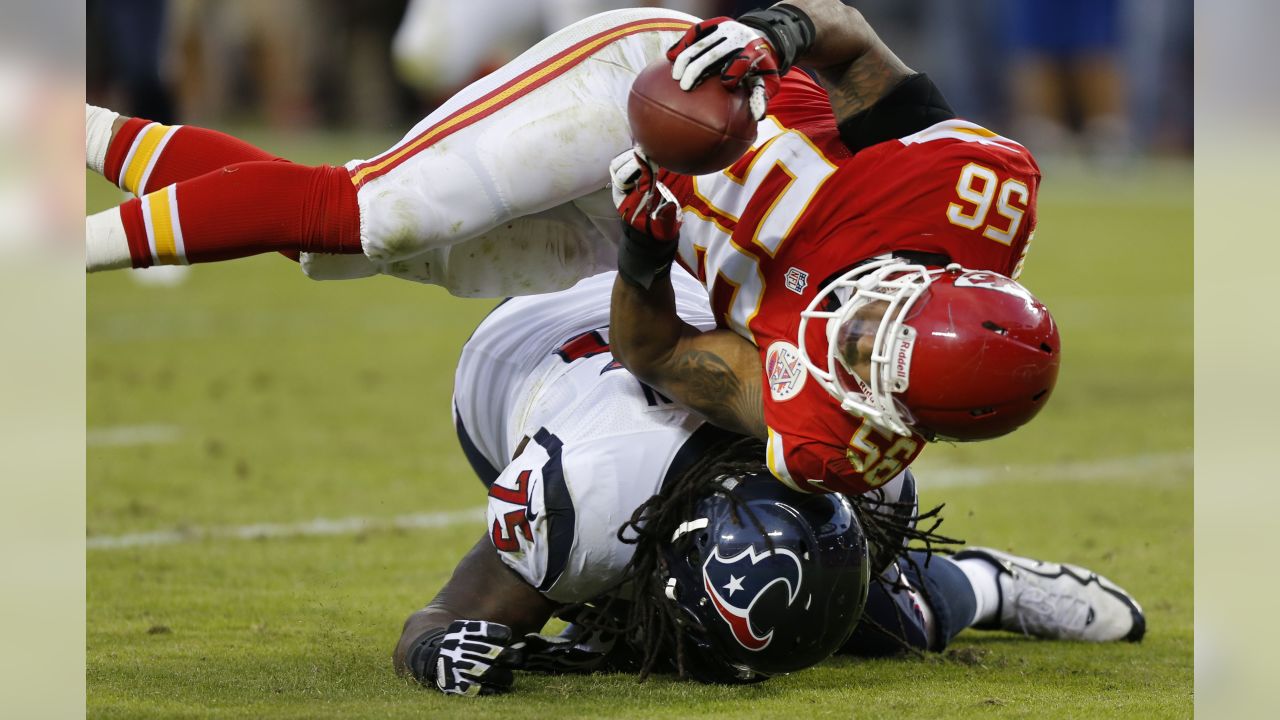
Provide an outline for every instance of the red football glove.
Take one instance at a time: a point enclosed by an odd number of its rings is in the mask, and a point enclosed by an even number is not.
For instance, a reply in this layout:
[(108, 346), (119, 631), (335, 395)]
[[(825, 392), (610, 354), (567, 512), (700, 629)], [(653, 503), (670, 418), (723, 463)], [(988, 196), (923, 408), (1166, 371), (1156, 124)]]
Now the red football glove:
[(733, 91), (746, 82), (751, 92), (750, 105), (753, 116), (758, 120), (764, 118), (768, 98), (774, 96), (780, 88), (779, 64), (774, 49), (762, 35), (754, 29), (727, 17), (717, 17), (691, 26), (682, 38), (668, 49), (667, 56), (673, 63), (673, 76), (684, 90), (690, 90), (703, 80), (718, 72), (725, 87)]
[(623, 220), (631, 229), (659, 242), (674, 242), (678, 239), (680, 220), (680, 205), (672, 192), (656, 178), (657, 168), (639, 149), (619, 155), (611, 164), (614, 201)]

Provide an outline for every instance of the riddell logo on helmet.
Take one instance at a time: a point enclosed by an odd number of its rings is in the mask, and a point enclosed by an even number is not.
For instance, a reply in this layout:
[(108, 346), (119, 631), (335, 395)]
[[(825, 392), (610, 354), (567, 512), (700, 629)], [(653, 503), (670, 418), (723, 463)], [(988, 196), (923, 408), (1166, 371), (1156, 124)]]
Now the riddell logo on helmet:
[(905, 325), (895, 341), (892, 353), (894, 392), (900, 392), (906, 389), (909, 381), (910, 367), (916, 336), (915, 330)]

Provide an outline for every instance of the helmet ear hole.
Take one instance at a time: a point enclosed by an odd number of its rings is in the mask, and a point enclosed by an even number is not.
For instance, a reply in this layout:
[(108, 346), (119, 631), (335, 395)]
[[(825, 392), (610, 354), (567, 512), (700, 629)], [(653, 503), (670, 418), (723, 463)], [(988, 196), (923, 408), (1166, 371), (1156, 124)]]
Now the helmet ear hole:
[(686, 553), (687, 560), (693, 565), (701, 565), (702, 554), (697, 546), (691, 546)]
[(705, 556), (704, 554), (708, 545), (708, 533), (702, 532), (693, 537), (684, 555), (692, 565), (700, 565)]
[(1038, 401), (1048, 394), (1049, 390), (1047, 389), (1043, 389), (1032, 396), (1032, 401)]
[(1055, 351), (1053, 347), (1046, 343), (1041, 343), (1040, 349), (1046, 353), (1052, 355)]

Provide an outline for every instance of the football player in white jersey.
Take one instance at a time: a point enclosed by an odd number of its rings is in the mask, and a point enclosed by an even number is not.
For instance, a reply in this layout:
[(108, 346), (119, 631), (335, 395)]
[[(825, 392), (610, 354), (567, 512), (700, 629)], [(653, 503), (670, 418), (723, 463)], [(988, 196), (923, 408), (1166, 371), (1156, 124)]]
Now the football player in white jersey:
[[(510, 299), (485, 318), (462, 350), (453, 394), (458, 432), (465, 453), (489, 491), (487, 530), (433, 601), (407, 619), (394, 656), (397, 669), (448, 694), (477, 695), (509, 689), (514, 669), (560, 672), (602, 669), (677, 670), (707, 682), (747, 682), (806, 667), (838, 650), (870, 656), (906, 647), (936, 651), (967, 626), (1002, 628), (1042, 637), (1103, 641), (1141, 639), (1146, 625), (1139, 605), (1116, 585), (1083, 568), (1032, 561), (989, 549), (969, 548), (950, 559), (901, 550), (916, 511), (914, 481), (906, 472), (874, 493), (857, 497), (800, 494), (766, 478), (762, 443), (720, 431), (641, 383), (615, 360), (609, 348), (608, 299), (615, 276), (607, 272), (559, 293)], [(680, 270), (672, 276), (679, 316), (697, 328), (714, 325), (704, 288)], [(570, 609), (577, 620), (561, 637), (537, 635), (549, 618)]]

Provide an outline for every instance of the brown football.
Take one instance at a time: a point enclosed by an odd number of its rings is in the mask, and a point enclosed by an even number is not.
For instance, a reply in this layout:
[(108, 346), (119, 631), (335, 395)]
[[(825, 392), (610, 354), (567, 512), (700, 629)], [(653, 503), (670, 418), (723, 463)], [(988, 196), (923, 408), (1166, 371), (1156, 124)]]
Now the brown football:
[(709, 78), (688, 92), (683, 91), (672, 77), (671, 62), (660, 58), (644, 69), (633, 82), (628, 102), (628, 115), (632, 136), (649, 158), (665, 169), (688, 175), (706, 174), (724, 169), (740, 158), (756, 139), (757, 125), (749, 110), (749, 95), (745, 88), (735, 91), (727, 90), (716, 77)]

